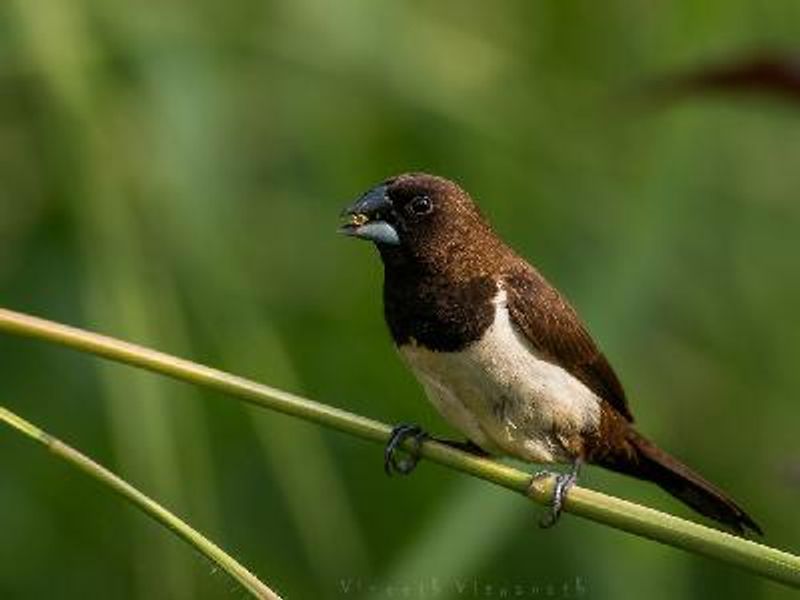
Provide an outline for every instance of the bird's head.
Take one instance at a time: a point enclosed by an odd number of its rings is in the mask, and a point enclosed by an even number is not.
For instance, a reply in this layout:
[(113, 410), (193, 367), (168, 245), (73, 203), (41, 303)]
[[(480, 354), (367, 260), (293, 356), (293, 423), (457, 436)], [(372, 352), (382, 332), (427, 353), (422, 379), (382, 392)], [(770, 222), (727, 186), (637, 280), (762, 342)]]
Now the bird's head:
[(374, 242), (385, 260), (397, 260), (420, 259), (444, 252), (457, 252), (459, 248), (475, 244), (489, 228), (472, 199), (455, 183), (443, 178), (423, 173), (409, 173), (390, 178), (369, 190), (343, 212), (345, 222), (340, 230), (344, 234)]

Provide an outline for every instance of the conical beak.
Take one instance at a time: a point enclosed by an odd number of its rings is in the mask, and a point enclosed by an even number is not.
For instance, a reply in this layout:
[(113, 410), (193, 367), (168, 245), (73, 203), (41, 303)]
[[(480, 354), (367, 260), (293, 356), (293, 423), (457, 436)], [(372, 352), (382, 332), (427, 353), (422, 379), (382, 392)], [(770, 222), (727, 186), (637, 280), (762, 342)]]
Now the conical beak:
[(399, 245), (400, 241), (397, 231), (387, 220), (393, 209), (393, 205), (387, 194), (387, 189), (385, 185), (380, 185), (366, 193), (353, 204), (342, 212), (345, 222), (339, 230), (343, 234), (375, 242), (379, 244), (394, 245)]

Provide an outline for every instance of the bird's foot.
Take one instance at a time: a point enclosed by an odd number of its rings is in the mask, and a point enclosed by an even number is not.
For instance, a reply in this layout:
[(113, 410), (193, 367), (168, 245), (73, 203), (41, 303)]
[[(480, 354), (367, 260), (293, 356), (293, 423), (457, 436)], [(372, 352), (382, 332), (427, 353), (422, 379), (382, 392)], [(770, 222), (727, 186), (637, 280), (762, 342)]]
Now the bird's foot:
[[(398, 425), (393, 428), (384, 452), (384, 469), (387, 475), (391, 476), (394, 472), (404, 475), (408, 475), (413, 471), (420, 459), (419, 450), (422, 442), (430, 436), (419, 425), (403, 423)], [(413, 449), (407, 453), (407, 457), (398, 457), (398, 451), (402, 451), (402, 446), (407, 439), (412, 439), (415, 445)]]
[(556, 524), (560, 517), (563, 507), (564, 500), (568, 491), (577, 481), (580, 469), (581, 461), (576, 459), (570, 471), (566, 473), (558, 473), (546, 470), (535, 473), (533, 479), (555, 476), (555, 482), (550, 510), (545, 517), (543, 517), (539, 524), (541, 528), (549, 528)]

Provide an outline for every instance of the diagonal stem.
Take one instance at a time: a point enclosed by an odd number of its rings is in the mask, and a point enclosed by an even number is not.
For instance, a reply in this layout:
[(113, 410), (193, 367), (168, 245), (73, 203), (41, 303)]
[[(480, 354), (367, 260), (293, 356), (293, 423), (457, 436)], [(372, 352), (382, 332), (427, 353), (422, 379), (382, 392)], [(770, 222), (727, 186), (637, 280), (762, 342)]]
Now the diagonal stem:
[[(180, 358), (109, 337), (0, 308), (0, 331), (57, 344), (226, 393), (256, 405), (314, 422), (374, 442), (387, 443), (392, 429), (386, 424)], [(795, 588), (800, 588), (800, 557), (745, 539), (630, 502), (574, 485), (565, 499), (564, 511), (646, 538), (726, 562)], [(553, 478), (532, 480), (530, 474), (492, 460), (475, 456), (433, 441), (425, 441), (419, 451), (425, 458), (520, 493), (541, 504), (549, 504), (553, 491)], [(405, 444), (411, 450), (412, 442)]]
[(263, 583), (247, 569), (210, 540), (146, 495), (104, 467), (85, 455), (0, 405), (0, 421), (44, 446), (52, 453), (110, 488), (158, 523), (168, 528), (221, 568), (254, 597), (263, 600), (280, 600), (279, 596)]

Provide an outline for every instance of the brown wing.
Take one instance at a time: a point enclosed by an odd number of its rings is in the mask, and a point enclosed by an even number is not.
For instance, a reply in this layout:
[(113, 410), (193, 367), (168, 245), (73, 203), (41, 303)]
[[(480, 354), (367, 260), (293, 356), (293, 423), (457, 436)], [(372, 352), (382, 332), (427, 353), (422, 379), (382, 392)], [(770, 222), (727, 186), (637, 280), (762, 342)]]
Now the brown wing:
[(530, 268), (513, 272), (505, 278), (505, 284), (509, 313), (513, 323), (525, 336), (534, 347), (582, 382), (629, 421), (633, 421), (622, 386), (606, 358), (599, 350), (572, 307), (536, 270)]

